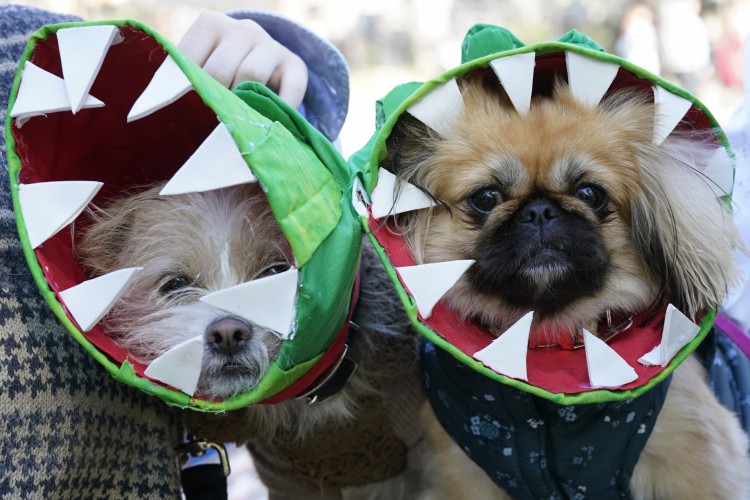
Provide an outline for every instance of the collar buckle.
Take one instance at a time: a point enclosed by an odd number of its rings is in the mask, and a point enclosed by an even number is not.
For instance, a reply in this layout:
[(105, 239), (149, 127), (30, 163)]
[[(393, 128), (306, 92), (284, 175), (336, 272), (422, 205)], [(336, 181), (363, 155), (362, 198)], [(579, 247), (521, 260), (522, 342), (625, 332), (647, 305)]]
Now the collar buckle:
[(200, 439), (195, 436), (190, 436), (187, 441), (177, 446), (175, 450), (179, 456), (183, 461), (187, 461), (191, 457), (201, 457), (211, 450), (217, 451), (224, 476), (229, 476), (231, 470), (227, 452), (225, 448), (222, 444), (210, 442)]
[(349, 355), (349, 344), (345, 343), (341, 353), (330, 369), (325, 372), (312, 387), (302, 394), (298, 395), (296, 399), (301, 399), (306, 398), (309, 405), (319, 404), (324, 402), (342, 390), (348, 382), (356, 370), (358, 365)]
[[(617, 335), (629, 329), (633, 324), (633, 314), (628, 315), (613, 324), (613, 321), (611, 311), (608, 309), (605, 314), (606, 320), (606, 329), (602, 332), (597, 332), (597, 337), (606, 342), (613, 338)], [(573, 349), (579, 349), (584, 347), (583, 337), (582, 332), (576, 332)]]

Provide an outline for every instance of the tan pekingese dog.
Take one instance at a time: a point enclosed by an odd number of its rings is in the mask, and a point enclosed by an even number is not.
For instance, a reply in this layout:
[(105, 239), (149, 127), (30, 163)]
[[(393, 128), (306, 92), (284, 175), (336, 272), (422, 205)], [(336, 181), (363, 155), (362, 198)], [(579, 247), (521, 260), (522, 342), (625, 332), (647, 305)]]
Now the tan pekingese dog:
[[(103, 320), (104, 331), (133, 356), (147, 364), (176, 345), (201, 335), (205, 338), (198, 392), (203, 397), (225, 399), (256, 386), (280, 352), (281, 334), (199, 301), (206, 294), (289, 269), (293, 255), (258, 184), (252, 184), (204, 192), (160, 197), (161, 185), (121, 196), (106, 207), (89, 212), (92, 220), (77, 248), (81, 261), (92, 277), (123, 268), (143, 267), (127, 291)], [(339, 498), (342, 492), (356, 498), (403, 498), (416, 488), (417, 475), (409, 467), (411, 450), (422, 438), (422, 428), (413, 425), (422, 400), (416, 361), (416, 336), (371, 246), (363, 248), (361, 269), (363, 279), (349, 340), (351, 359), (359, 365), (345, 386), (322, 404), (310, 404), (306, 398), (292, 398), (276, 404), (259, 404), (219, 415), (188, 412), (189, 432), (208, 441), (247, 444), (253, 454), (260, 477), (275, 498)]]
[[(403, 115), (390, 137), (385, 167), (402, 179), (422, 188), (440, 203), (435, 208), (399, 215), (398, 223), (418, 264), (471, 258), (477, 261), (445, 297), (449, 307), (499, 335), (531, 309), (535, 312), (532, 333), (548, 340), (586, 328), (594, 332), (607, 313), (628, 314), (658, 308), (667, 300), (691, 317), (720, 304), (732, 276), (734, 248), (740, 244), (733, 223), (705, 177), (689, 165), (705, 165), (716, 148), (709, 135), (676, 131), (660, 145), (653, 144), (654, 104), (640, 92), (622, 90), (610, 93), (595, 109), (580, 104), (564, 82), (556, 83), (551, 96), (536, 96), (527, 115), (517, 113), (494, 77), (470, 75), (461, 82), (464, 109), (447, 134), (439, 136), (411, 116)], [(692, 357), (677, 369), (663, 409), (635, 469), (631, 484), (635, 498), (746, 498), (750, 489), (750, 461), (747, 456), (748, 439), (735, 416), (719, 404), (706, 384), (704, 368)], [(434, 450), (432, 485), (425, 498), (508, 498), (451, 440), (426, 405), (423, 413)]]

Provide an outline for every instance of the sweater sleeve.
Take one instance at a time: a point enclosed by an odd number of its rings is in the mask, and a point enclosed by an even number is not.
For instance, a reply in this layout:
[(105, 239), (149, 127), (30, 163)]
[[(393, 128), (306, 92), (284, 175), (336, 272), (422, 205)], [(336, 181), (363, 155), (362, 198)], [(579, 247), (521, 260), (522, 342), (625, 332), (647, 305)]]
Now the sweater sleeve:
[(348, 66), (341, 53), (331, 44), (298, 23), (278, 14), (265, 11), (238, 9), (226, 13), (236, 19), (251, 19), (263, 27), (274, 39), (299, 56), (307, 65), (309, 77), (307, 90), (303, 103), (308, 121), (332, 141), (337, 138), (343, 125), (348, 110), (349, 92), (349, 75)]
[[(0, 185), (0, 295), (0, 428), (0, 498), (180, 498), (179, 470), (173, 446), (181, 441), (181, 415), (157, 399), (114, 380), (65, 330), (41, 296), (26, 263), (18, 236), (11, 200), (4, 136), (0, 133), (0, 169), (4, 177)], [(73, 21), (78, 19), (23, 6), (0, 5), (0, 123), (5, 121), (8, 98), (21, 54), (28, 39), (41, 25)]]

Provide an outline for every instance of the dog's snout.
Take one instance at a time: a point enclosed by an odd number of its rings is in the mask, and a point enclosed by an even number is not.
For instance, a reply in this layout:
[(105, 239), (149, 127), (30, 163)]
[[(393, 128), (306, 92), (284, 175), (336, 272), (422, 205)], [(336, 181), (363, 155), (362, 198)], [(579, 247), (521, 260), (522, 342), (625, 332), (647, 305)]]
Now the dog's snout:
[(529, 203), (520, 209), (516, 214), (516, 220), (523, 224), (531, 224), (543, 226), (560, 216), (560, 208), (553, 203), (547, 200), (537, 200)]
[(253, 334), (252, 327), (243, 321), (232, 318), (224, 318), (213, 323), (207, 327), (205, 334), (206, 343), (213, 349), (223, 354), (229, 355), (238, 353), (242, 348), (244, 341), (250, 340)]

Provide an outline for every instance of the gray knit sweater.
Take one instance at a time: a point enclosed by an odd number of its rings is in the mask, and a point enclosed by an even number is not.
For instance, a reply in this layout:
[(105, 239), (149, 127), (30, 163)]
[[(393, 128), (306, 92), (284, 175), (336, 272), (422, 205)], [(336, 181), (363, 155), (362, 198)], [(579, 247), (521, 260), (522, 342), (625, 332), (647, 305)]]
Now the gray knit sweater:
[[(9, 189), (4, 135), (0, 138), (0, 255), (0, 498), (179, 498), (179, 470), (172, 448), (180, 438), (180, 415), (158, 400), (112, 379), (65, 330), (43, 300), (27, 268), (18, 238)], [(72, 18), (18, 6), (0, 5), (0, 121), (4, 123), (9, 92), (20, 55), (30, 34), (44, 24), (68, 21)]]

